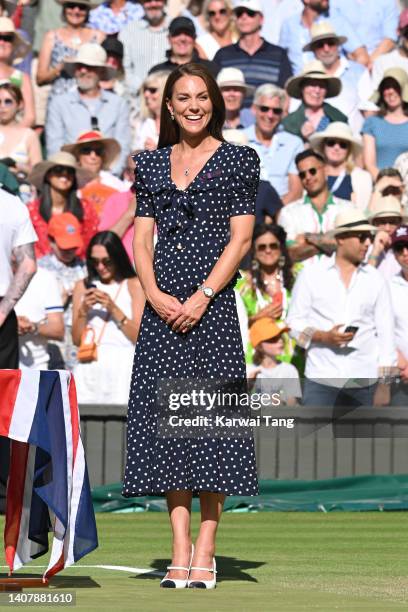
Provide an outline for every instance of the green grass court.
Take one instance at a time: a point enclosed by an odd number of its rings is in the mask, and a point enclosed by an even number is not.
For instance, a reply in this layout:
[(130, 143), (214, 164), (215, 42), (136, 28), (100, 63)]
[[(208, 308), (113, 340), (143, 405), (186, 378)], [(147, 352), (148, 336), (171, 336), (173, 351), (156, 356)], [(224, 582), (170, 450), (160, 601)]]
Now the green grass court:
[[(405, 512), (387, 513), (268, 513), (224, 514), (219, 531), (217, 557), (218, 585), (215, 591), (159, 589), (160, 576), (134, 573), (131, 568), (149, 569), (163, 571), (167, 563), (170, 545), (167, 513), (147, 513), (119, 515), (98, 514), (99, 548), (76, 566), (66, 570), (52, 580), (53, 587), (76, 590), (77, 610), (118, 612), (124, 610), (137, 610), (141, 612), (198, 612), (325, 611), (388, 611), (408, 609), (408, 554), (407, 537), (408, 517)], [(129, 566), (129, 571), (118, 571), (89, 567), (97, 565)], [(26, 567), (25, 573), (42, 573), (42, 568)], [(199, 516), (193, 513), (193, 529), (196, 534)], [(33, 562), (32, 566), (45, 565), (42, 558)], [(35, 606), (34, 609), (49, 610), (57, 608)]]

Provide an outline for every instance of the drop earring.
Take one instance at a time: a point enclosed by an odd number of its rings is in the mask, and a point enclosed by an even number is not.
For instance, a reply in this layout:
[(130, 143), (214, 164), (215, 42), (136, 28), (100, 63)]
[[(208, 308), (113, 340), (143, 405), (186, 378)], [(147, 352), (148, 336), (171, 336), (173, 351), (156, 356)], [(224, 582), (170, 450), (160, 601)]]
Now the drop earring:
[(175, 118), (173, 113), (174, 112), (170, 111), (170, 116), (172, 121), (174, 121)]

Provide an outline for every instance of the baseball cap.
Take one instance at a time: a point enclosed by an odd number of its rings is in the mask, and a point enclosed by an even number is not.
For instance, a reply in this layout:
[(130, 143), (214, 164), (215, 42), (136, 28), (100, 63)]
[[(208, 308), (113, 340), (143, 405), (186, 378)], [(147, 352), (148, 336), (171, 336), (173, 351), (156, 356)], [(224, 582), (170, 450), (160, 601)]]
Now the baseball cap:
[(234, 2), (234, 10), (238, 9), (239, 8), (245, 8), (252, 11), (262, 13), (263, 15), (263, 8), (261, 3), (260, 0), (236, 0), (236, 2)]
[(71, 213), (67, 212), (62, 214), (53, 215), (48, 224), (48, 235), (54, 239), (60, 249), (66, 249), (81, 248), (83, 245), (83, 241), (81, 235), (81, 226), (77, 218)]
[(404, 243), (408, 244), (408, 225), (401, 225), (400, 227), (395, 230), (391, 236), (391, 244), (392, 248), (395, 244), (401, 243)]
[(250, 328), (249, 333), (250, 341), (253, 347), (256, 347), (259, 343), (273, 338), (277, 338), (284, 332), (288, 331), (290, 329), (283, 324), (279, 326), (271, 317), (262, 317), (253, 323)]
[(124, 55), (124, 48), (122, 42), (117, 39), (112, 37), (108, 37), (100, 44), (105, 50), (108, 55), (114, 55), (122, 59)]
[(192, 38), (196, 38), (196, 32), (194, 24), (192, 20), (187, 17), (180, 16), (182, 17), (177, 17), (172, 20), (169, 26), (169, 36), (175, 36), (179, 34), (184, 33), (192, 37)]

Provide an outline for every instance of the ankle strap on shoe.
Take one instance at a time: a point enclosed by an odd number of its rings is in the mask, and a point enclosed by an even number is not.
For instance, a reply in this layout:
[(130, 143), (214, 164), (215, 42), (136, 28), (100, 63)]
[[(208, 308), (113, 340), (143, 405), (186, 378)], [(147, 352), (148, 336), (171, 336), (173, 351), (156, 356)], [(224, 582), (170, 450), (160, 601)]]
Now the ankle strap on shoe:
[(214, 573), (217, 573), (217, 570), (215, 570), (212, 568), (201, 567), (195, 566), (191, 566), (190, 570), (202, 570)]
[(182, 570), (189, 571), (189, 569), (188, 567), (180, 566), (167, 566), (167, 570), (177, 569)]

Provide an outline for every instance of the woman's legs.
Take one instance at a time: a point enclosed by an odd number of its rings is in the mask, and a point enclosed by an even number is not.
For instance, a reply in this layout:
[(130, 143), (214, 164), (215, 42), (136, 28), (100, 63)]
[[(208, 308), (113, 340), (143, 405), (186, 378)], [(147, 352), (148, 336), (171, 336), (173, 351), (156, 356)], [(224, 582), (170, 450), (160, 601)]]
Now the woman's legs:
[[(212, 492), (200, 492), (201, 522), (199, 533), (196, 541), (193, 561), (192, 565), (202, 567), (212, 568), (212, 560), (215, 553), (215, 541), (217, 529), (222, 512), (226, 495)], [(200, 570), (192, 570), (190, 574), (190, 580), (212, 580), (213, 574), (209, 572)]]
[[(191, 511), (192, 491), (170, 491), (166, 494), (169, 515), (173, 534), (172, 557), (171, 565), (188, 567), (190, 562), (191, 550), (191, 533), (190, 529)], [(170, 570), (168, 576), (171, 579), (187, 579), (187, 572), (180, 570)]]

